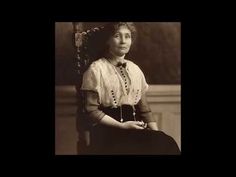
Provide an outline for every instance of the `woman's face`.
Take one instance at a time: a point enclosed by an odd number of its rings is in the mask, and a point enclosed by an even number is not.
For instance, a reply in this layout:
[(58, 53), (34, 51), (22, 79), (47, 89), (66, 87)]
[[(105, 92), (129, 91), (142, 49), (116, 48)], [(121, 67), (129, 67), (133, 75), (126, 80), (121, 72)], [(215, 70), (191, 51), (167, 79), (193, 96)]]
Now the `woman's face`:
[(109, 48), (110, 53), (116, 56), (123, 56), (128, 53), (132, 42), (131, 35), (131, 31), (125, 26), (120, 26), (113, 36), (111, 36), (108, 42)]

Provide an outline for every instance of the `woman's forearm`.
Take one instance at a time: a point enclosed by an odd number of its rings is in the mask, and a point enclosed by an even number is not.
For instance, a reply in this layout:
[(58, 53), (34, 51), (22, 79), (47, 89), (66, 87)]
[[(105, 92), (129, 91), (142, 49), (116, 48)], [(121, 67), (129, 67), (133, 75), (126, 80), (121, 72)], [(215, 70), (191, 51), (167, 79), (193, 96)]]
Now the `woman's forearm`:
[(107, 115), (105, 115), (100, 121), (99, 123), (105, 125), (114, 127), (118, 128), (122, 128), (122, 123), (118, 121)]
[(143, 123), (139, 121), (128, 121), (121, 123), (118, 121), (117, 121), (111, 117), (107, 115), (105, 115), (100, 121), (99, 123), (105, 125), (121, 129), (136, 129), (143, 130), (144, 128)]

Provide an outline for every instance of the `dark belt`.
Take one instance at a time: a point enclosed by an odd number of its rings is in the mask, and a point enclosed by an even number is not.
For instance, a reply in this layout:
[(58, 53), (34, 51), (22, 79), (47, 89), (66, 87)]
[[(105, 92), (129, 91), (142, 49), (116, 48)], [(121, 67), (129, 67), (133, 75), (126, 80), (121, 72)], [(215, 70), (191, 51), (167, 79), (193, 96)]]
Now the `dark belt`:
[(138, 117), (137, 112), (137, 107), (135, 106), (127, 105), (124, 105), (120, 106), (116, 108), (107, 107), (103, 107), (99, 108), (101, 110), (106, 114), (110, 116), (118, 121), (124, 122), (125, 121), (134, 121), (138, 120), (139, 115)]

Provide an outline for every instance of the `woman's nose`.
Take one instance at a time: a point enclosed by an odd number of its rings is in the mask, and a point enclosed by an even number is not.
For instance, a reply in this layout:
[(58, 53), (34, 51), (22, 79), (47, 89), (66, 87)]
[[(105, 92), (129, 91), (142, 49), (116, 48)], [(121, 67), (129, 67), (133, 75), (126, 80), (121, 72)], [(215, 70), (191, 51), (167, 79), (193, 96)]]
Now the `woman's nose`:
[(125, 43), (126, 41), (126, 39), (123, 35), (120, 40), (120, 43)]

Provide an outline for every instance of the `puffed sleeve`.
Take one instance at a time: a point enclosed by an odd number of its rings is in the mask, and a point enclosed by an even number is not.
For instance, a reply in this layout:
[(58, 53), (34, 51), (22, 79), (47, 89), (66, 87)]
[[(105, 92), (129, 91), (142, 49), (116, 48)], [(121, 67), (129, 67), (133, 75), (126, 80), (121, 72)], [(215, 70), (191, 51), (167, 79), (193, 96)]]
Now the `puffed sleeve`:
[(93, 64), (92, 63), (88, 69), (87, 69), (83, 75), (83, 79), (82, 83), (81, 90), (86, 91), (92, 91), (97, 93), (98, 95), (98, 99), (100, 104), (101, 102), (101, 82), (99, 68), (95, 67), (97, 66)]
[(140, 69), (141, 81), (141, 86), (142, 94), (146, 93), (147, 89), (148, 91), (149, 86), (146, 81), (145, 77), (142, 71)]

